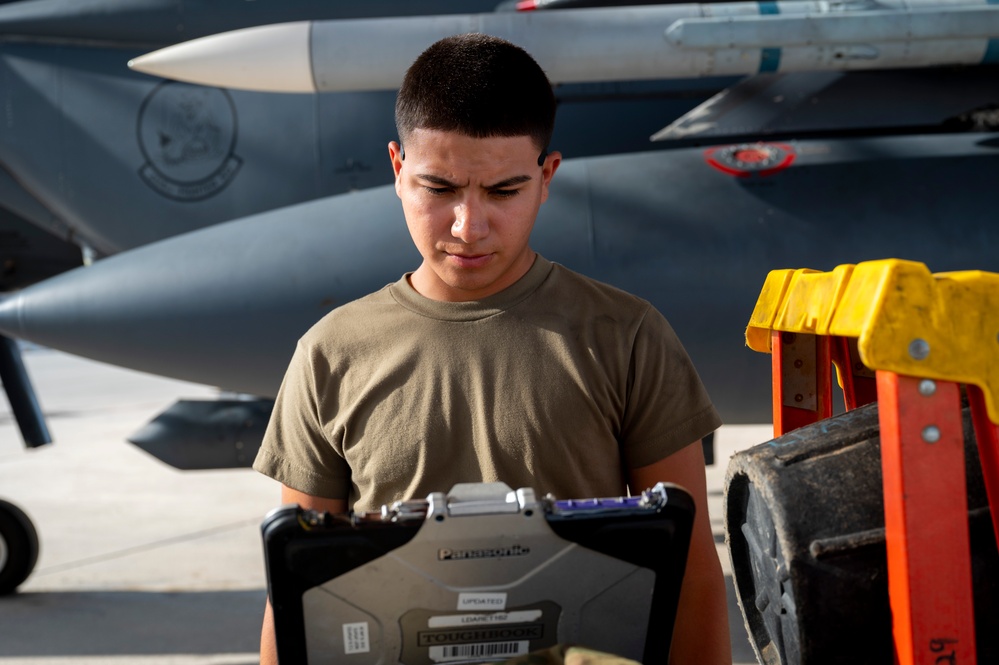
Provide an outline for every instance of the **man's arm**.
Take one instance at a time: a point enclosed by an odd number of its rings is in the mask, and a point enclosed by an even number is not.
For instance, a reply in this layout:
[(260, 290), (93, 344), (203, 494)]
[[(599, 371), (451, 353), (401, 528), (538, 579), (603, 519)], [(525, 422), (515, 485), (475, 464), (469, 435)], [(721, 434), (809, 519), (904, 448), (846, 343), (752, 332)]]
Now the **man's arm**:
[[(297, 504), (304, 509), (310, 509), (335, 513), (347, 513), (347, 501), (342, 499), (329, 499), (306, 494), (282, 485), (281, 494), (281, 504)], [(268, 598), (265, 608), (260, 645), (260, 665), (274, 665), (278, 664), (272, 609)]]
[(629, 482), (633, 492), (639, 492), (660, 482), (670, 482), (683, 486), (694, 499), (696, 512), (684, 579), (681, 590), (670, 655), (670, 665), (731, 665), (732, 659), (725, 583), (712, 532), (708, 512), (703, 450), (699, 440), (653, 464), (629, 471)]

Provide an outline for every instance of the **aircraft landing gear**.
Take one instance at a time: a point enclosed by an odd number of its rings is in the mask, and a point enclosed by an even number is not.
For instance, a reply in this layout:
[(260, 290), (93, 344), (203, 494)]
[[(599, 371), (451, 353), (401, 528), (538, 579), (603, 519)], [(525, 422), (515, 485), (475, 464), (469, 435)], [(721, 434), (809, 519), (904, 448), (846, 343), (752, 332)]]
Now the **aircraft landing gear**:
[(39, 542), (37, 532), (27, 515), (18, 507), (6, 501), (0, 500), (0, 596), (12, 593), (28, 576), (36, 564), (39, 552)]

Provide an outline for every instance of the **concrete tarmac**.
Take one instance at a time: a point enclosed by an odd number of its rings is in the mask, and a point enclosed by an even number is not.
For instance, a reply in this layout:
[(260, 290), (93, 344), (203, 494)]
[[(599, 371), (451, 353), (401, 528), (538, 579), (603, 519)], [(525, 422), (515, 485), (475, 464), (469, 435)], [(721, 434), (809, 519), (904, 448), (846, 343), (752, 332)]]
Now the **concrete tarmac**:
[[(39, 449), (25, 450), (5, 399), (0, 401), (0, 497), (18, 505), (33, 519), (41, 540), (41, 555), (34, 573), (14, 596), (0, 597), (0, 665), (124, 664), (151, 665), (248, 665), (258, 662), (259, 631), (266, 586), (259, 528), (262, 519), (279, 501), (276, 483), (248, 469), (185, 472), (170, 468), (128, 443), (125, 439), (178, 399), (210, 399), (218, 395), (212, 388), (122, 369), (45, 349), (27, 349), (25, 361), (55, 442)], [(746, 636), (741, 614), (731, 594), (730, 562), (723, 544), (721, 514), (722, 489), (727, 460), (734, 452), (770, 438), (770, 426), (724, 426), (716, 437), (716, 464), (708, 467), (709, 508), (729, 586), (734, 664), (749, 665), (757, 662)]]

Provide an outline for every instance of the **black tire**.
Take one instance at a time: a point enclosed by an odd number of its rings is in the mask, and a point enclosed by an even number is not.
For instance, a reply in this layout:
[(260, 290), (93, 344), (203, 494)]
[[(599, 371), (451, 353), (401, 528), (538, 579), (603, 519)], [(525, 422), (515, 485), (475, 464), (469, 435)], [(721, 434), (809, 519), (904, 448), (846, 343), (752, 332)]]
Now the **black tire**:
[(0, 500), (0, 596), (13, 593), (32, 571), (37, 561), (39, 550), (39, 541), (37, 532), (29, 518), (20, 508), (6, 501)]
[[(749, 636), (760, 662), (787, 665), (882, 665), (893, 662), (892, 624), (888, 587), (880, 445), (880, 423), (875, 403), (799, 429), (732, 456), (726, 479), (725, 520), (736, 593)], [(973, 575), (978, 663), (999, 663), (999, 557), (970, 414), (965, 407), (964, 418), (968, 513)]]

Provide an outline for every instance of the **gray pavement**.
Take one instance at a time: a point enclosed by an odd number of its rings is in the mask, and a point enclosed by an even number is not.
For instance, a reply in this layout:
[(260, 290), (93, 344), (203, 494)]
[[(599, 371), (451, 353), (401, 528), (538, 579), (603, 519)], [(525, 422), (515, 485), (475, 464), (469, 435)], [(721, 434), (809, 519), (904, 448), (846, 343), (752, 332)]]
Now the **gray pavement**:
[[(161, 463), (124, 440), (177, 399), (215, 398), (212, 388), (130, 371), (44, 349), (28, 349), (24, 358), (56, 443), (34, 450), (25, 450), (5, 400), (0, 399), (0, 497), (18, 504), (34, 521), (42, 543), (38, 567), (17, 595), (0, 598), (0, 665), (124, 664), (153, 665), (246, 665), (256, 662), (265, 584), (259, 525), (265, 513), (279, 503), (276, 484), (250, 470), (180, 472)], [(722, 541), (721, 496), (727, 459), (736, 451), (769, 438), (770, 426), (724, 426), (716, 438), (717, 464), (708, 467), (709, 504), (724, 569), (731, 571)], [(738, 609), (730, 593), (730, 615), (735, 664), (756, 664)]]

